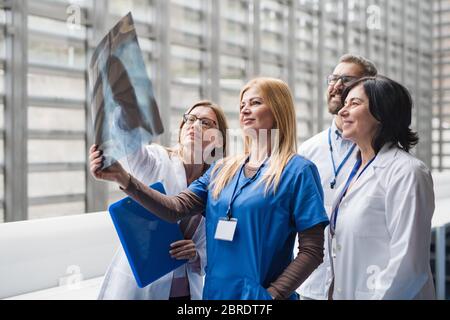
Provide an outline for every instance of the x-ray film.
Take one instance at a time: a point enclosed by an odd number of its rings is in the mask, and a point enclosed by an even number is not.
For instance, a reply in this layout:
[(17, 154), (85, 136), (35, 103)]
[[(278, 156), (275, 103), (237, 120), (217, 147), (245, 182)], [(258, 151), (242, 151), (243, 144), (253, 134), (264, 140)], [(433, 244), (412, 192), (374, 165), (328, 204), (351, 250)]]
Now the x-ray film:
[(154, 97), (152, 84), (147, 75), (145, 64), (139, 45), (131, 12), (115, 25), (97, 47), (93, 55), (90, 65), (89, 73), (92, 92), (92, 113), (94, 124), (94, 142), (103, 152), (105, 159), (103, 168), (107, 168), (116, 161), (134, 153), (144, 144), (152, 143), (154, 137), (164, 132), (156, 101)]

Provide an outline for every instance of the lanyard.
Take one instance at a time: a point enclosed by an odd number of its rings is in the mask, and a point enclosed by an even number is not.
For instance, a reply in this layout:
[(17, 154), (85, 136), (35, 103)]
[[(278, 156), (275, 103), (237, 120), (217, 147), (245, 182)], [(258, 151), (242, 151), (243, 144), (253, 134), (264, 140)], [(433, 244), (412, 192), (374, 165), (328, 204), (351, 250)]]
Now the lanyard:
[[(339, 207), (348, 190), (351, 183), (351, 182), (356, 175), (361, 166), (362, 162), (361, 158), (359, 158), (357, 162), (355, 164), (346, 183), (334, 210), (331, 217), (330, 222), (330, 230), (332, 235), (334, 235), (337, 221), (337, 217), (339, 212)], [(375, 160), (376, 156), (375, 157), (371, 159), (359, 174), (356, 178), (355, 183), (360, 177), (373, 162)]]
[(333, 154), (333, 148), (331, 138), (331, 128), (330, 128), (328, 133), (328, 137), (329, 149), (332, 163), (334, 172), (334, 179), (331, 181), (330, 186), (331, 189), (334, 189), (337, 182), (337, 178), (340, 172), (352, 154), (356, 146), (356, 144), (353, 145), (338, 168), (336, 170), (336, 165)]
[[(229, 203), (226, 216), (229, 222), (232, 218), (232, 214), (231, 209), (232, 205), (236, 199), (239, 194), (239, 193), (236, 192), (238, 187), (241, 176), (245, 166), (248, 162), (250, 158), (249, 156), (241, 167), (239, 171), (232, 195)], [(252, 178), (243, 185), (240, 189), (241, 190), (256, 179), (264, 165), (266, 164), (267, 160), (268, 159), (266, 159)]]

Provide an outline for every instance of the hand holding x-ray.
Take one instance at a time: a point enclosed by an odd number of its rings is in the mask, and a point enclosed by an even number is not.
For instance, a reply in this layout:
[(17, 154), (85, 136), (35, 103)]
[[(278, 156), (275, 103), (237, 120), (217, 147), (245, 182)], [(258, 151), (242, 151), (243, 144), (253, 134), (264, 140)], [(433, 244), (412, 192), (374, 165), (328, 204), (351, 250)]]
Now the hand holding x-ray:
[(92, 88), (92, 112), (94, 123), (94, 142), (103, 152), (105, 159), (103, 168), (106, 168), (118, 160), (136, 152), (141, 146), (152, 142), (156, 136), (164, 132), (158, 109), (154, 96), (152, 84), (148, 78), (143, 58), (139, 46), (131, 13), (129, 13), (112, 29), (100, 43), (93, 54), (90, 66), (90, 81)]

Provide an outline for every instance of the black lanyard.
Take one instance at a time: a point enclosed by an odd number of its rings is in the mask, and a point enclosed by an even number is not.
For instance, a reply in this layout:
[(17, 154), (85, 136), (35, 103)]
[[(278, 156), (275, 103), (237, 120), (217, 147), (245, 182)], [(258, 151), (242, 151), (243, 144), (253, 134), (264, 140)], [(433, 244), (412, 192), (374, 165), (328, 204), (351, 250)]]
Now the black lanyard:
[[(232, 195), (229, 203), (226, 215), (229, 222), (232, 218), (232, 213), (231, 209), (232, 205), (236, 199), (239, 194), (239, 193), (236, 192), (238, 187), (241, 176), (245, 166), (248, 162), (250, 158), (249, 156), (241, 167), (239, 171)], [(267, 157), (266, 159), (263, 163), (259, 168), (255, 175), (244, 184), (240, 189), (241, 190), (247, 186), (247, 185), (255, 180), (259, 174), (261, 170), (265, 165), (268, 159)]]

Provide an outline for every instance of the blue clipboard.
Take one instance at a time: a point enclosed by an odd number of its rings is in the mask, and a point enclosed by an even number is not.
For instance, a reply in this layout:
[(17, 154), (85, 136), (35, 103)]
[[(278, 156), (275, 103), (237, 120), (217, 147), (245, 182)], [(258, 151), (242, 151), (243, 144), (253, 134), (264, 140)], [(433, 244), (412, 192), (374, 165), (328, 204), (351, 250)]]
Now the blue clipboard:
[[(150, 212), (138, 203), (129, 197), (109, 205), (109, 212), (123, 248), (137, 283), (140, 288), (145, 287), (151, 283), (184, 264), (188, 260), (178, 260), (171, 258), (169, 252), (171, 243), (182, 240), (183, 236), (177, 223), (169, 223), (162, 220)], [(164, 194), (166, 194), (162, 183), (157, 183), (150, 186), (152, 188)]]

